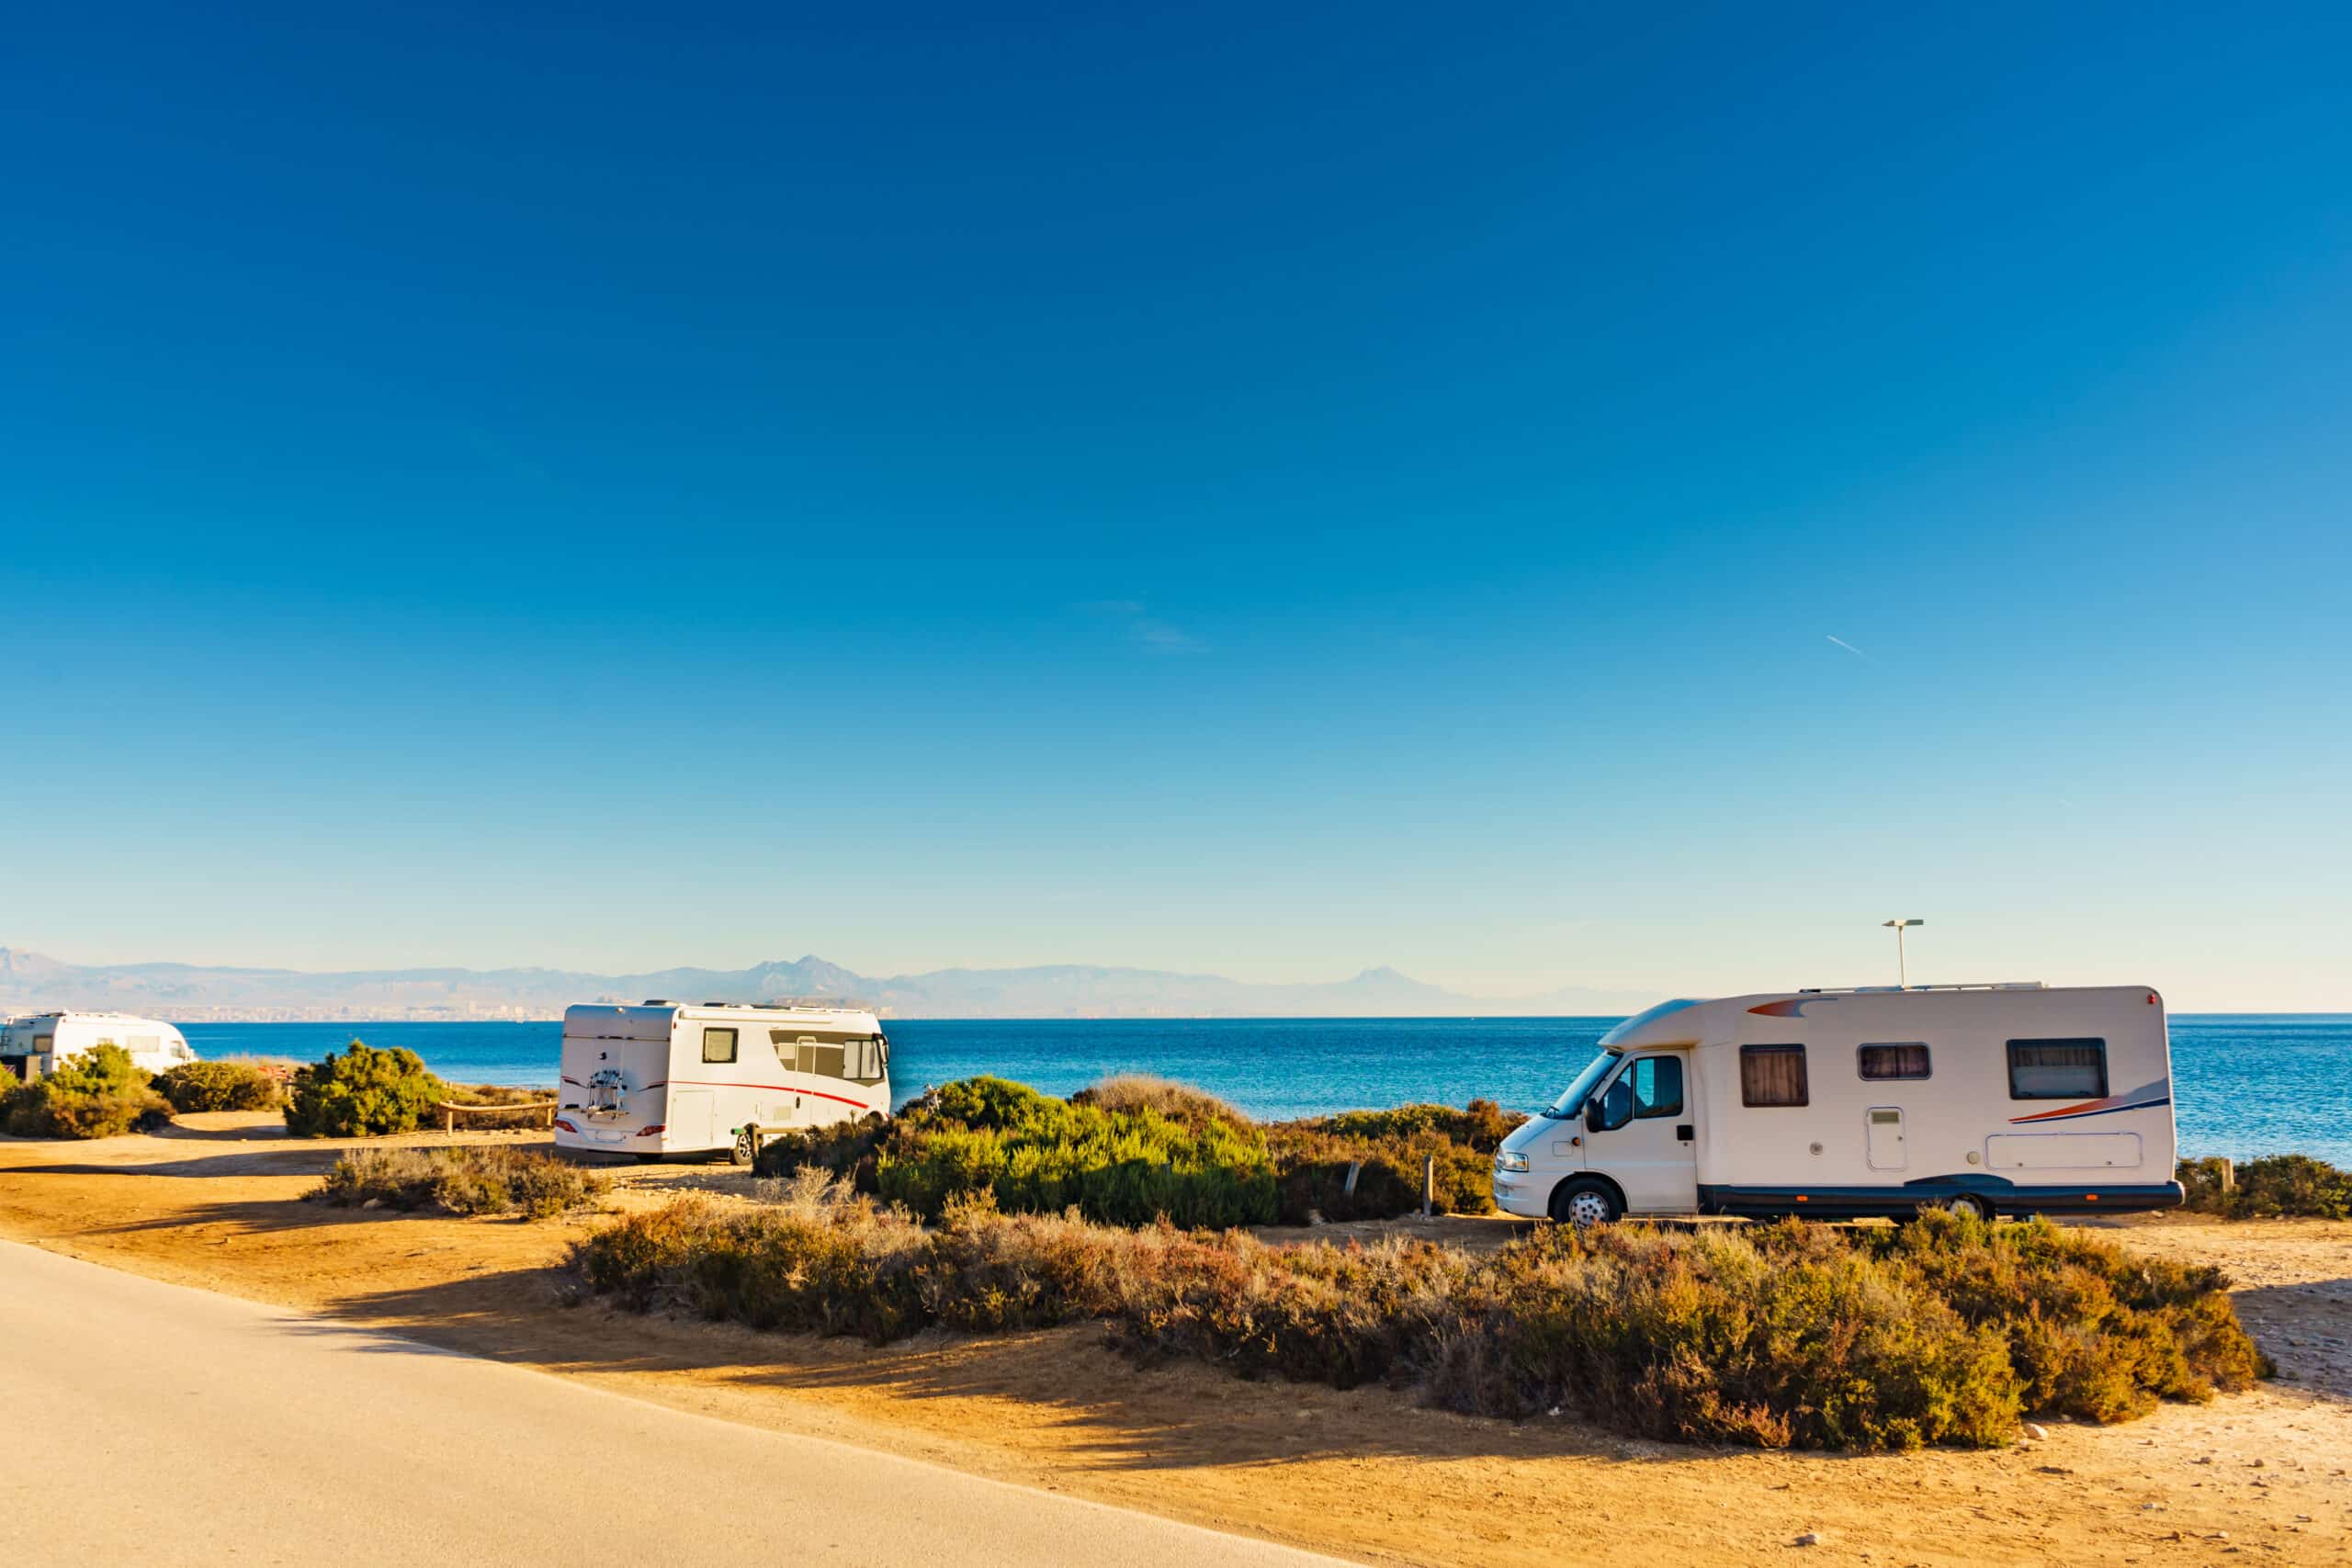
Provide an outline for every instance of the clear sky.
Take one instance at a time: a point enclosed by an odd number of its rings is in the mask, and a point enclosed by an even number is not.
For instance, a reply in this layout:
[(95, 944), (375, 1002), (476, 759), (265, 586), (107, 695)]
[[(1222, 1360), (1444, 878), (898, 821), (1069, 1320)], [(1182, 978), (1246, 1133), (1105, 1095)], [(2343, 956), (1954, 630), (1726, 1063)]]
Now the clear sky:
[(1489, 992), (1584, 983), (1686, 993), (1891, 979), (1885, 917), (1920, 916), (1915, 977), (2150, 981), (2185, 1008), (2352, 1009), (2352, 13), (2342, 7), (1452, 6), (51, 6), (17, 14), (0, 67), (0, 582), (9, 610), (0, 810), (0, 943), (74, 960), (643, 967), (821, 954), (867, 973), (1070, 960), (1321, 979), (1377, 964)]

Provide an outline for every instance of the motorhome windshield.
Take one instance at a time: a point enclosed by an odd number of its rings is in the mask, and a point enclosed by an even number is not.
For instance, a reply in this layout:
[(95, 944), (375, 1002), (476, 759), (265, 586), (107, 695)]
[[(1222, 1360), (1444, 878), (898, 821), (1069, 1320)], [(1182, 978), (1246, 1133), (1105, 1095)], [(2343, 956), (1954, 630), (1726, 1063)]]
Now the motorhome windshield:
[(1592, 1059), (1552, 1105), (1541, 1113), (1553, 1119), (1569, 1119), (1580, 1114), (1585, 1099), (1599, 1081), (1622, 1057), (1623, 1052), (1603, 1049)]

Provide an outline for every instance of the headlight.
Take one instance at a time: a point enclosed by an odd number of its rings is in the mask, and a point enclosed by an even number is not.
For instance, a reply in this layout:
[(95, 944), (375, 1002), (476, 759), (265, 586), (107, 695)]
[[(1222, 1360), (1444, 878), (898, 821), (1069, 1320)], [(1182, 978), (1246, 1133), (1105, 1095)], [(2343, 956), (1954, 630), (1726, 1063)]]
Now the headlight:
[(1529, 1161), (1525, 1154), (1508, 1152), (1498, 1152), (1495, 1157), (1495, 1168), (1499, 1171), (1517, 1172), (1527, 1172), (1530, 1168)]

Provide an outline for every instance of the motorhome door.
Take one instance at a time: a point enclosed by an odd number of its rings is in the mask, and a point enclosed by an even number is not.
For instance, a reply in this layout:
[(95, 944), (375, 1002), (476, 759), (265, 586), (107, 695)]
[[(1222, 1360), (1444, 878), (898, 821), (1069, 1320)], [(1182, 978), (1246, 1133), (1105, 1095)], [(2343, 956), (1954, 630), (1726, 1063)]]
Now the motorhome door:
[(1695, 1154), (1696, 1120), (1689, 1079), (1687, 1052), (1663, 1051), (1632, 1055), (1601, 1093), (1596, 1111), (1588, 1116), (1585, 1146), (1588, 1168), (1612, 1178), (1623, 1190), (1629, 1213), (1690, 1213), (1696, 1208)]
[(709, 1089), (674, 1089), (671, 1090), (665, 1144), (669, 1148), (691, 1149), (717, 1146), (718, 1141), (714, 1133), (714, 1094)]

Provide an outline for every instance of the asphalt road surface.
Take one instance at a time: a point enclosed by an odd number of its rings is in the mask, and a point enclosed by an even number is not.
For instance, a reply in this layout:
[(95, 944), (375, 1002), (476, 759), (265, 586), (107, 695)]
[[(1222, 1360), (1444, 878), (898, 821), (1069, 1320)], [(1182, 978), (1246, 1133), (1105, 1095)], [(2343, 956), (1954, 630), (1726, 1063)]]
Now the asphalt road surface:
[(504, 1565), (797, 1563), (1308, 1565), (1334, 1560), (815, 1439), (751, 1428), (628, 1399), (571, 1382), (233, 1298), (175, 1287), (21, 1246), (0, 1243), (0, 1564), (432, 1564), (438, 1568)]

